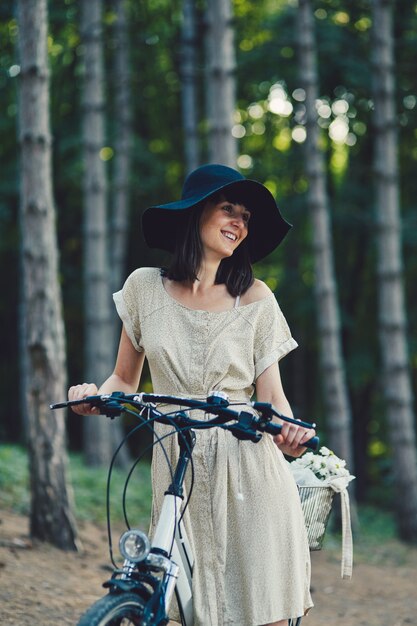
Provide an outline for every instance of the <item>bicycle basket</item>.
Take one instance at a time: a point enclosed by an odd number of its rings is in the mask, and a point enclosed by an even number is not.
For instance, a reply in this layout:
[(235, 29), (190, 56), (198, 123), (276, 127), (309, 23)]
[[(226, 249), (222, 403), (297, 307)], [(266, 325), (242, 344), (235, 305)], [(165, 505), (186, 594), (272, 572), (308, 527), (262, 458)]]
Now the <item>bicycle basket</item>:
[(329, 487), (313, 486), (302, 486), (298, 485), (298, 488), (305, 520), (310, 550), (315, 551), (321, 549), (327, 525), (331, 510), (333, 498), (335, 493), (333, 489)]

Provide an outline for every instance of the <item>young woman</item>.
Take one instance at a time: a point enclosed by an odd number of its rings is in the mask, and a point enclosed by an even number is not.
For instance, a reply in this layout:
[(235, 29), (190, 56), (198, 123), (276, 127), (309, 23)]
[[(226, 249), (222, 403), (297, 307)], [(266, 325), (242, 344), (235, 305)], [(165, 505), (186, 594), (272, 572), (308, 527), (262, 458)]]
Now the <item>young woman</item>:
[[(102, 394), (118, 390), (132, 393), (138, 389), (145, 353), (148, 360), (155, 392), (204, 398), (213, 390), (225, 391), (233, 401), (248, 402), (256, 388), (257, 400), (271, 403), (283, 414), (291, 416), (291, 409), (284, 393), (277, 362), (297, 345), (273, 294), (263, 282), (254, 279), (251, 264), (267, 255), (282, 241), (290, 226), (282, 217), (270, 192), (258, 182), (244, 179), (236, 170), (220, 165), (205, 165), (192, 172), (185, 181), (181, 201), (149, 208), (143, 215), (143, 231), (148, 245), (173, 252), (172, 262), (168, 269), (139, 268), (129, 276), (122, 290), (113, 296), (123, 325), (115, 372), (99, 387)], [(284, 626), (289, 618), (303, 616), (311, 606), (309, 549), (297, 489), (283, 455), (299, 456), (304, 452), (303, 443), (314, 435), (314, 431), (285, 423), (279, 437), (264, 436), (258, 444), (238, 440), (220, 428), (198, 431), (194, 454), (195, 486), (186, 515), (186, 528), (195, 554), (194, 591), (195, 626)], [(153, 520), (157, 517), (170, 474), (161, 447), (155, 446), (152, 464), (153, 486)], [(98, 392), (95, 384), (81, 384), (69, 389), (69, 399), (79, 399)], [(165, 447), (171, 459), (177, 456), (176, 437), (169, 437)], [(84, 414), (95, 411), (81, 404), (77, 412)], [(159, 435), (168, 427), (157, 426)]]

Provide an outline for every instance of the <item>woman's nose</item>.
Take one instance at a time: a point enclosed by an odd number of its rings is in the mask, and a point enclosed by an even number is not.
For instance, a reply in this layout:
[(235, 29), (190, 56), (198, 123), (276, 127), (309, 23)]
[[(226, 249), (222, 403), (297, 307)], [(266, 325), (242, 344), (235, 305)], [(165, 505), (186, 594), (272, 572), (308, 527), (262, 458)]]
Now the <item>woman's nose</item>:
[(239, 214), (235, 214), (232, 218), (232, 224), (236, 224), (237, 225), (240, 227), (244, 226), (245, 222), (244, 221), (243, 215)]

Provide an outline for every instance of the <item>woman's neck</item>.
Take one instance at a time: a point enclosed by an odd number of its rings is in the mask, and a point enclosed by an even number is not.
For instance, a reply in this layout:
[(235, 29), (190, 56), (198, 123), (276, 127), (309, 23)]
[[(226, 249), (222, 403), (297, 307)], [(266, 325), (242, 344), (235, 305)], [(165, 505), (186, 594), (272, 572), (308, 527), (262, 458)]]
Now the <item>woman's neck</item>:
[(216, 284), (216, 277), (219, 265), (219, 262), (211, 262), (203, 261), (202, 265), (197, 274), (197, 278), (191, 286), (193, 293), (201, 293), (206, 291), (212, 287)]
[(196, 280), (192, 282), (169, 280), (165, 280), (165, 289), (172, 297), (188, 308), (197, 310), (216, 311), (225, 311), (233, 308), (235, 300), (229, 293), (225, 284), (216, 284), (215, 280), (218, 268), (218, 264), (212, 265), (203, 264), (199, 272)]

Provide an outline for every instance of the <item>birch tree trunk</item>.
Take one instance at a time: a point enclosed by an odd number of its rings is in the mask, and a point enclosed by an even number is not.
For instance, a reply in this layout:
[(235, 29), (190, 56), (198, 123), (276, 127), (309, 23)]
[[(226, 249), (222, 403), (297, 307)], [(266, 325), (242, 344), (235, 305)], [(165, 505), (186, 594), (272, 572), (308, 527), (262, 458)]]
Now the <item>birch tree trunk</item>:
[[(111, 266), (111, 288), (113, 292), (118, 291), (122, 286), (125, 276), (128, 245), (129, 219), (129, 198), (132, 142), (132, 114), (130, 80), (130, 55), (129, 34), (127, 20), (127, 0), (114, 0), (114, 9), (116, 16), (116, 20), (114, 24), (114, 36), (116, 45), (114, 51), (114, 73), (113, 86), (115, 94), (115, 102), (114, 147), (115, 151), (112, 190), (111, 232), (109, 238), (109, 254)], [(112, 343), (114, 359), (117, 352), (120, 334), (120, 323), (114, 308), (112, 325), (113, 333)], [(111, 427), (113, 446), (114, 450), (122, 440), (123, 434), (122, 420), (114, 420)], [(127, 446), (123, 446), (117, 456), (118, 465), (127, 468), (131, 462)]]
[(197, 81), (196, 62), (197, 52), (196, 19), (195, 0), (183, 0), (183, 13), (181, 57), (182, 108), (186, 170), (187, 174), (199, 166), (199, 148), (198, 125), (197, 102)]
[(315, 273), (315, 295), (318, 324), (326, 421), (331, 449), (347, 461), (349, 467), (353, 469), (353, 458), (351, 436), (351, 416), (341, 344), (340, 319), (334, 265), (332, 237), (326, 185), (325, 163), (323, 154), (319, 146), (319, 127), (317, 123), (316, 101), (318, 97), (318, 77), (313, 15), (311, 0), (299, 0), (299, 8), (297, 13), (298, 25), (300, 82), (306, 93), (306, 118), (307, 136), (305, 144), (305, 162), (309, 186), (307, 194), (307, 202), (313, 225), (313, 246)]
[(236, 167), (237, 155), (237, 143), (231, 132), (233, 127), (236, 102), (236, 66), (234, 44), (234, 33), (232, 23), (233, 14), (231, 0), (207, 0), (207, 30), (206, 35), (207, 71), (206, 94), (208, 126), (208, 139), (209, 161), (223, 164), (232, 167)]
[[(105, 165), (100, 153), (105, 144), (103, 60), (102, 27), (102, 0), (82, 0), (81, 5), (81, 30), (84, 58), (83, 103), (82, 109), (84, 166), (83, 187), (84, 218), (83, 229), (84, 258), (83, 269), (85, 335), (85, 381), (101, 384), (113, 370), (113, 347), (112, 310), (108, 256), (107, 217), (106, 197), (107, 187)], [(111, 447), (110, 423), (102, 416), (84, 416), (84, 450), (87, 463), (91, 465), (103, 465), (109, 462)]]
[(413, 397), (410, 377), (404, 297), (401, 225), (398, 180), (398, 153), (395, 96), (395, 65), (393, 45), (393, 21), (392, 14), (394, 3), (389, 0), (373, 0), (372, 6), (373, 28), (373, 82), (375, 135), (374, 166), (376, 201), (376, 220), (377, 266), (380, 348), (382, 360), (382, 385), (385, 397), (393, 455), (393, 467), (396, 495), (396, 509), (400, 535), (406, 541), (417, 541), (417, 462), (413, 407)]
[(28, 368), (21, 376), (27, 413), (31, 495), (30, 518), (30, 531), (32, 536), (68, 550), (77, 549), (77, 531), (72, 512), (72, 505), (67, 477), (67, 460), (65, 444), (65, 424), (63, 412), (53, 412), (48, 408), (51, 402), (62, 400), (66, 395), (66, 360), (61, 298), (58, 280), (58, 261), (51, 167), (51, 139), (49, 113), (49, 78), (47, 54), (47, 33), (48, 17), (46, 0), (19, 0), (17, 4), (21, 74), (19, 89), (19, 140), (21, 151), (21, 173), (20, 212), (23, 295), (22, 320), (23, 337), (21, 343), (26, 355), (21, 361)]
[(115, 134), (114, 149), (115, 147), (113, 190), (112, 199), (112, 226), (110, 242), (112, 282), (112, 291), (121, 289), (126, 267), (129, 220), (129, 182), (131, 162), (132, 115), (130, 83), (129, 36), (127, 25), (127, 11), (126, 0), (114, 0), (114, 8), (117, 18), (114, 24), (114, 32), (116, 44), (114, 55), (114, 79), (113, 83), (115, 94)]

